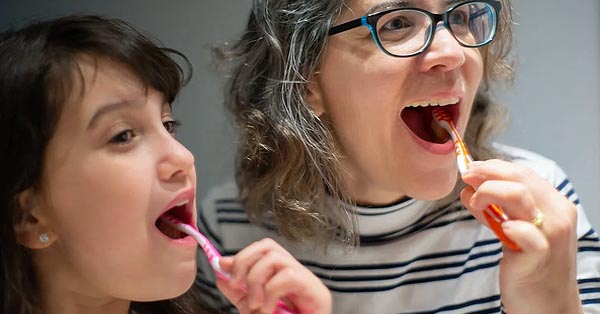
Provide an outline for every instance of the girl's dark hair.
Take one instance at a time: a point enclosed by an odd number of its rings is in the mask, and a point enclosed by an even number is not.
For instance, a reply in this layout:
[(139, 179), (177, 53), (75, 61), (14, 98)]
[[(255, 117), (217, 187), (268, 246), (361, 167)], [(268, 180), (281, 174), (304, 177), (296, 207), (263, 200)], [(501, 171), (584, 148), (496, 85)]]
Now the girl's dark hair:
[[(26, 314), (39, 313), (39, 293), (29, 251), (17, 243), (13, 226), (23, 218), (15, 197), (20, 193), (39, 184), (43, 165), (43, 157), (49, 140), (53, 134), (63, 106), (73, 92), (75, 80), (82, 77), (78, 62), (82, 56), (108, 60), (126, 66), (146, 87), (160, 91), (168, 102), (172, 103), (180, 90), (189, 80), (191, 73), (191, 65), (185, 56), (174, 50), (162, 47), (127, 23), (117, 19), (98, 16), (76, 16), (72, 15), (47, 21), (35, 22), (21, 28), (0, 33), (0, 153), (2, 157), (0, 164), (0, 271), (0, 313)], [(201, 295), (191, 295), (197, 289), (192, 289), (178, 299), (144, 303), (133, 303), (132, 308), (138, 313), (210, 313)], [(179, 65), (170, 55), (176, 55), (184, 62), (185, 68)]]

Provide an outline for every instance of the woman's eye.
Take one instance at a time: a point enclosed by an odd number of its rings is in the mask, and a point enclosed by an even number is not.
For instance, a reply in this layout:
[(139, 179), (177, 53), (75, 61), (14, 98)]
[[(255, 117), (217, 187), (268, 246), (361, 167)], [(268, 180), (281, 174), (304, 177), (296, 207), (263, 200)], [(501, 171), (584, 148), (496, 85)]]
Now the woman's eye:
[(408, 27), (412, 26), (412, 24), (407, 18), (399, 16), (389, 21), (382, 26), (383, 30), (388, 31), (394, 31), (401, 30)]
[(455, 11), (450, 15), (449, 20), (449, 24), (454, 25), (466, 25), (469, 19), (469, 17), (468, 12)]
[(175, 135), (177, 131), (177, 129), (181, 126), (181, 122), (176, 120), (168, 120), (170, 121), (165, 121), (164, 120), (163, 125), (168, 132), (173, 135)]
[(110, 141), (111, 143), (116, 144), (122, 145), (127, 144), (132, 141), (135, 136), (135, 134), (133, 130), (125, 130), (112, 137)]

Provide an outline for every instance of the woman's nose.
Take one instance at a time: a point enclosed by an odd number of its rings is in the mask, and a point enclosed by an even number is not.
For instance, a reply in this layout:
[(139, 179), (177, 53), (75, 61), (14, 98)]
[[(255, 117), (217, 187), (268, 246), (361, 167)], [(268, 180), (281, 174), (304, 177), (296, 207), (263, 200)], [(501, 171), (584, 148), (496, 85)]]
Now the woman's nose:
[(431, 44), (424, 52), (422, 56), (421, 70), (424, 71), (436, 70), (441, 71), (450, 71), (459, 67), (464, 63), (466, 58), (465, 56), (464, 49), (454, 37), (449, 29), (441, 22), (436, 25), (436, 29), (432, 35)]

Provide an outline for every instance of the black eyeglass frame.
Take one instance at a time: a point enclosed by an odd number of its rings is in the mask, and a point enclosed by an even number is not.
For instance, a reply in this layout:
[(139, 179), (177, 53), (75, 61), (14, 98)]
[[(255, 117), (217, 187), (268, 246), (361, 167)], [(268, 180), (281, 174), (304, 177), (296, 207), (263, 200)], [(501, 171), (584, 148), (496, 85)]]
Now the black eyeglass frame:
[[(498, 19), (502, 6), (500, 1), (496, 0), (471, 0), (457, 3), (449, 8), (441, 14), (436, 14), (420, 8), (413, 8), (407, 7), (392, 9), (380, 12), (369, 14), (357, 19), (346, 22), (330, 28), (328, 35), (330, 36), (362, 26), (367, 27), (378, 48), (386, 54), (393, 57), (411, 57), (419, 54), (427, 50), (433, 40), (434, 34), (438, 27), (430, 27), (426, 43), (424, 44), (422, 48), (415, 52), (407, 55), (399, 55), (393, 54), (386, 50), (381, 43), (376, 28), (377, 23), (380, 18), (388, 13), (407, 10), (412, 11), (417, 11), (423, 13), (428, 16), (433, 22), (432, 26), (436, 26), (439, 22), (443, 22), (443, 26), (447, 29), (462, 47), (477, 48), (489, 44), (495, 38), (498, 24)], [(484, 3), (490, 5), (494, 10), (494, 15), (495, 21), (493, 30), (488, 40), (476, 45), (468, 45), (463, 43), (457, 39), (448, 23), (448, 18), (454, 9), (460, 6), (471, 3)]]

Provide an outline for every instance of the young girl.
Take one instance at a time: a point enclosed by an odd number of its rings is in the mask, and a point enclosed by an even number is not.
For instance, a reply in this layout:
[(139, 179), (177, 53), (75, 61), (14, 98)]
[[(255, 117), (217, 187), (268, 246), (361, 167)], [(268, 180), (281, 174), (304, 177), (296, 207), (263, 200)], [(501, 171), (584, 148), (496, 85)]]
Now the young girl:
[[(187, 81), (184, 71), (169, 55), (174, 54), (187, 59), (175, 51), (160, 47), (124, 22), (114, 19), (91, 16), (70, 16), (3, 32), (0, 37), (0, 150), (2, 154), (0, 188), (0, 251), (2, 295), (0, 299), (0, 312), (21, 314), (44, 313), (215, 313), (208, 296), (190, 288), (196, 275), (197, 242), (162, 223), (160, 218), (171, 213), (190, 225), (196, 225), (195, 195), (196, 181), (193, 155), (173, 137), (179, 123), (173, 118), (171, 106), (180, 89)], [(252, 244), (236, 256), (222, 259), (221, 266), (232, 274), (232, 281), (218, 283), (223, 291), (242, 312), (258, 311), (272, 313), (277, 299), (283, 298), (300, 313), (327, 313), (331, 309), (327, 290), (314, 276), (273, 241), (265, 240)]]
[[(288, 249), (326, 283), (333, 293), (335, 313), (563, 313), (600, 312), (600, 269), (600, 243), (567, 176), (554, 162), (525, 150), (491, 144), (491, 136), (504, 120), (499, 107), (489, 100), (495, 81), (510, 77), (511, 3), (507, 0), (452, 1), (436, 0), (402, 1), (374, 0), (309, 0), (269, 1), (255, 0), (243, 36), (223, 54), (233, 62), (226, 102), (240, 130), (237, 184), (213, 190), (202, 207), (203, 229), (223, 245), (223, 252), (234, 253), (252, 241), (267, 236), (278, 236)], [(453, 115), (455, 124), (477, 161), (459, 179), (452, 141), (436, 134), (431, 112), (436, 107), (443, 107)], [(488, 228), (483, 212), (489, 204), (499, 204), (510, 219), (502, 224), (503, 233), (520, 247), (519, 252), (504, 246)], [(343, 243), (360, 243), (352, 251), (344, 249)], [(314, 249), (324, 242), (328, 250)]]

